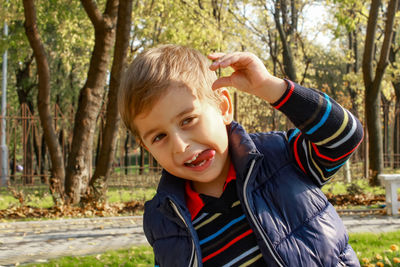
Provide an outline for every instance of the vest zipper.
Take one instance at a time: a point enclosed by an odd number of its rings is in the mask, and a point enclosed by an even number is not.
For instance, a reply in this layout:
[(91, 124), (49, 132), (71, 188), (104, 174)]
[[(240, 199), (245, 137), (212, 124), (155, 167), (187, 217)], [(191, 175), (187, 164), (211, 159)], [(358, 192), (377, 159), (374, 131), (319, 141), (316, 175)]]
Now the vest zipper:
[(283, 267), (284, 265), (276, 254), (272, 247), (270, 245), (271, 242), (259, 224), (250, 208), (248, 201), (247, 192), (247, 188), (250, 176), (253, 170), (256, 161), (257, 160), (253, 159), (250, 166), (249, 171), (245, 179), (243, 190), (244, 201), (245, 207), (247, 210), (251, 220), (252, 220), (254, 225), (256, 229), (260, 234), (264, 241), (270, 253), (273, 257), (273, 258), (279, 266)]
[[(192, 240), (192, 250), (189, 266), (197, 267), (198, 265), (197, 256), (194, 242), (192, 237), (191, 242)], [(183, 222), (189, 231), (190, 231), (189, 227), (180, 211), (180, 210), (177, 206), (173, 201), (174, 200), (169, 199), (171, 206), (178, 216)]]

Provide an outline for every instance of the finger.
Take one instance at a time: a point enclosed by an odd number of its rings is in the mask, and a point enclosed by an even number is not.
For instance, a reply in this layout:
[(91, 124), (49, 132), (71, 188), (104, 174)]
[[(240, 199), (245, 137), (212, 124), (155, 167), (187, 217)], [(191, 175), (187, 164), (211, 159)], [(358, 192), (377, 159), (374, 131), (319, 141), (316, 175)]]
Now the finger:
[(223, 87), (227, 87), (232, 86), (231, 76), (227, 76), (229, 77), (222, 77), (216, 80), (212, 85), (212, 89), (215, 90)]
[(218, 69), (219, 68), (224, 68), (229, 66), (229, 62), (230, 62), (229, 58), (232, 57), (232, 54), (228, 54), (220, 53), (215, 57), (215, 61), (209, 66), (210, 70), (214, 71)]
[(226, 53), (218, 52), (213, 52), (215, 53), (210, 53), (207, 57), (212, 60), (216, 60), (224, 56), (225, 54)]
[(208, 55), (208, 58), (214, 61), (210, 66), (209, 69), (213, 71), (218, 70), (216, 69), (220, 68), (220, 63), (223, 58), (227, 56), (227, 54), (219, 52), (217, 52)]
[(238, 69), (239, 65), (236, 63), (240, 63), (241, 60), (243, 56), (241, 54), (237, 53), (232, 53), (234, 54), (227, 54), (219, 58), (211, 64), (210, 69), (211, 70), (215, 70), (219, 68), (225, 68), (230, 66), (234, 68), (235, 70)]
[(240, 55), (235, 53), (234, 54), (230, 54), (223, 57), (218, 60), (220, 64), (219, 64), (221, 68), (225, 68), (229, 66), (231, 66), (239, 61), (240, 57)]

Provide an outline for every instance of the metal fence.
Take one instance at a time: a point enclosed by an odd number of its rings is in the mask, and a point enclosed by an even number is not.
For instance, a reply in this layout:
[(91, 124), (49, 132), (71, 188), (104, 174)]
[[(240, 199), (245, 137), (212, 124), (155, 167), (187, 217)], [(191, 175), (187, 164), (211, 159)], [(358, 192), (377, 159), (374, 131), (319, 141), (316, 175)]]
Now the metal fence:
[[(8, 165), (9, 169), (7, 177), (11, 184), (33, 185), (38, 183), (47, 184), (50, 174), (51, 165), (38, 115), (32, 113), (26, 104), (22, 104), (20, 110), (8, 109), (6, 118), (6, 137), (8, 149)], [(117, 144), (117, 151), (114, 159), (113, 170), (113, 177), (127, 177), (159, 172), (161, 168), (149, 153), (136, 145), (134, 140), (122, 125), (119, 130), (119, 134)], [(53, 110), (54, 127), (57, 133), (60, 145), (61, 145), (65, 163), (66, 163), (72, 140), (72, 135), (74, 112), (72, 108), (62, 111), (58, 105), (54, 105)], [(93, 153), (93, 166), (95, 166), (96, 157), (101, 140), (102, 130), (104, 123), (102, 114), (98, 117), (97, 138)]]

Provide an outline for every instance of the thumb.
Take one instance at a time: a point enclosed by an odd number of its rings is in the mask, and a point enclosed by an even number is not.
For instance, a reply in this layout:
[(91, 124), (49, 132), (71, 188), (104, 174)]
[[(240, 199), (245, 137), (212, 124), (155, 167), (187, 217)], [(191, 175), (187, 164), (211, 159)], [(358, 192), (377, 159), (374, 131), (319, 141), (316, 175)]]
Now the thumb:
[(232, 86), (231, 76), (227, 77), (223, 77), (216, 79), (212, 85), (212, 89), (215, 90), (224, 87), (228, 87)]

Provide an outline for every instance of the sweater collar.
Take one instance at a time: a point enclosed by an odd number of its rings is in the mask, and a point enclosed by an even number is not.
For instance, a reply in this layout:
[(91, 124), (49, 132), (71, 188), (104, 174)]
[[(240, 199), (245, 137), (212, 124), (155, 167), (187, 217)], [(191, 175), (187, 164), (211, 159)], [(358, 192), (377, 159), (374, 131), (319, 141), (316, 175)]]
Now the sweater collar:
[[(200, 194), (193, 190), (190, 181), (186, 180), (185, 183), (185, 187), (186, 205), (188, 208), (191, 215), (191, 219), (193, 220), (204, 206), (204, 202), (201, 197)], [(234, 180), (236, 180), (236, 173), (232, 163), (230, 164), (226, 180), (224, 186), (223, 190), (224, 192), (228, 183)]]

